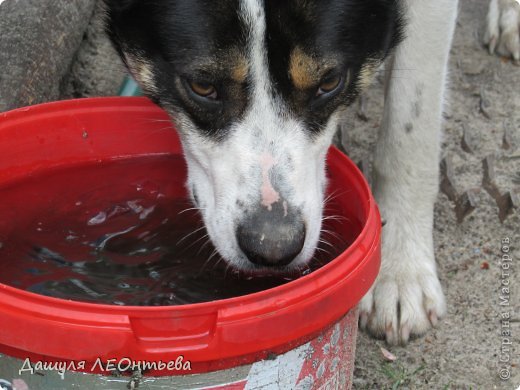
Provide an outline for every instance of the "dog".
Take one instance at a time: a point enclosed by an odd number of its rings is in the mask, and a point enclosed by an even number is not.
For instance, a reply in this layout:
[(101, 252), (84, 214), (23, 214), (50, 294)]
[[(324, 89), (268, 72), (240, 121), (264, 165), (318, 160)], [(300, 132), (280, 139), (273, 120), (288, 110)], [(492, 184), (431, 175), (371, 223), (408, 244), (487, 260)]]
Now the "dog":
[(343, 113), (365, 87), (381, 64), (386, 63), (385, 109), (376, 147), (374, 163), (375, 176), (374, 193), (386, 223), (383, 229), (381, 270), (374, 285), (360, 303), (360, 326), (391, 344), (405, 343), (413, 336), (421, 335), (446, 313), (446, 303), (436, 271), (432, 234), (434, 201), (438, 190), (441, 120), (446, 84), (448, 58), (457, 14), (457, 0), (147, 0), (105, 0), (107, 32), (128, 69), (148, 96), (169, 113), (179, 132), (188, 166), (187, 186), (193, 202), (200, 211), (210, 237), (221, 256), (234, 268), (255, 272), (267, 269), (286, 270), (301, 267), (312, 258), (320, 236), (326, 184), (325, 157)]

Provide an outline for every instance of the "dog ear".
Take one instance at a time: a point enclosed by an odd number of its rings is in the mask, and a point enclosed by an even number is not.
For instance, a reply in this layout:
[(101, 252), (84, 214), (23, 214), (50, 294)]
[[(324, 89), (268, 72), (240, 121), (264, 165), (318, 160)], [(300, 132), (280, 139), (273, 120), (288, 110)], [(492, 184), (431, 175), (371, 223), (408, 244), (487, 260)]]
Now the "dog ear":
[(105, 3), (108, 8), (109, 9), (113, 12), (117, 13), (126, 11), (129, 9), (141, 0), (104, 0)]

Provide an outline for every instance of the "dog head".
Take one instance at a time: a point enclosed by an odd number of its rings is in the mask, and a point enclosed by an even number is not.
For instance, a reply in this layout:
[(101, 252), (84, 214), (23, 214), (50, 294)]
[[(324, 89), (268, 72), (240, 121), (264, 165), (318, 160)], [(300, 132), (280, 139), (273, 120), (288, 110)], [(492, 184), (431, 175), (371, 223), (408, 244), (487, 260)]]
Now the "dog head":
[(219, 0), (107, 0), (107, 30), (128, 69), (149, 97), (169, 112), (179, 131), (188, 167), (188, 187), (195, 205), (199, 208), (211, 240), (225, 261), (240, 269), (259, 269), (269, 267), (286, 269), (303, 265), (312, 257), (320, 236), (324, 194), (326, 189), (325, 158), (342, 111), (354, 98), (399, 39), (401, 23), (398, 0)]

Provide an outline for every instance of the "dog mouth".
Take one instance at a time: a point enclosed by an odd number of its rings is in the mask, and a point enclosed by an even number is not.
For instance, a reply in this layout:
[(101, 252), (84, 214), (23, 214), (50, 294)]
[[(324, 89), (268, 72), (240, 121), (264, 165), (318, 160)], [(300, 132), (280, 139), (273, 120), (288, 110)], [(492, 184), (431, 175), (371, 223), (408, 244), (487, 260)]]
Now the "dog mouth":
[(305, 275), (311, 272), (313, 268), (309, 265), (291, 266), (292, 265), (284, 266), (270, 266), (270, 267), (258, 265), (250, 262), (250, 266), (246, 268), (239, 268), (235, 265), (229, 263), (229, 272), (231, 272), (238, 277), (242, 279), (257, 278), (273, 278), (282, 279), (289, 281)]

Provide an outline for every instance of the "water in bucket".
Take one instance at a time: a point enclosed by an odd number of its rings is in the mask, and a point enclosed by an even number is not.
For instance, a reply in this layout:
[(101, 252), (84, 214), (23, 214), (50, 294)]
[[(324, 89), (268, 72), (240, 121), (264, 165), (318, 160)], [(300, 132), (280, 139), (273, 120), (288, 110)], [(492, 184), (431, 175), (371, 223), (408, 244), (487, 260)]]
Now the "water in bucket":
[[(185, 162), (180, 155), (141, 157), (57, 168), (10, 183), (0, 188), (0, 282), (36, 293), (65, 299), (119, 305), (175, 305), (216, 300), (253, 293), (285, 283), (313, 270), (328, 262), (344, 250), (359, 232), (359, 223), (353, 220), (328, 218), (324, 224), (351, 224), (352, 237), (340, 238), (333, 233), (334, 228), (325, 226), (322, 241), (310, 266), (290, 275), (251, 276), (234, 271), (220, 257), (210, 242), (197, 212), (185, 198), (184, 181)], [(334, 199), (328, 203), (327, 209), (334, 215)]]

